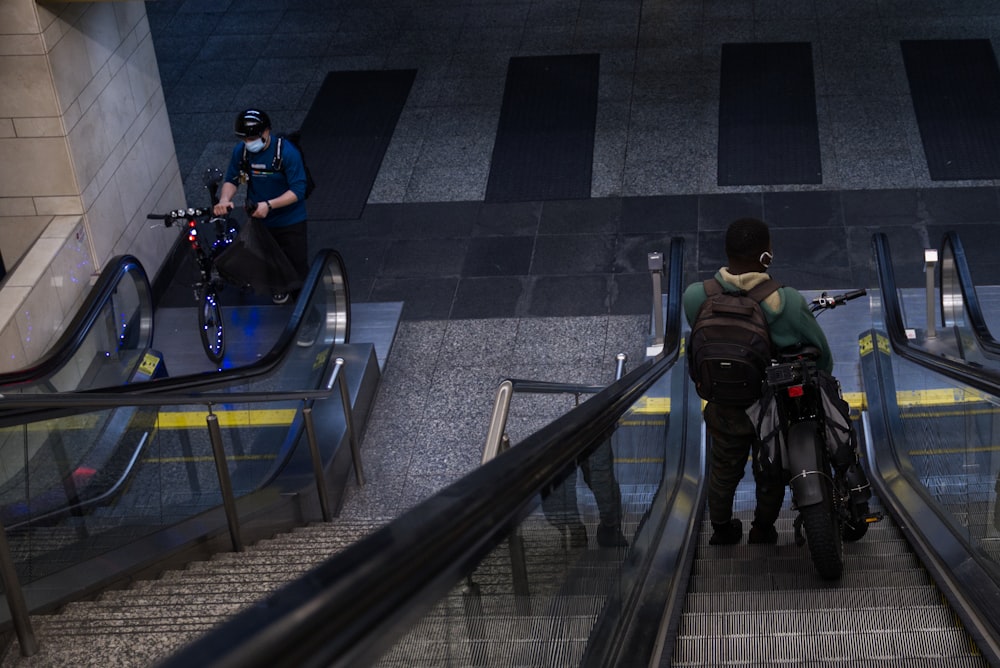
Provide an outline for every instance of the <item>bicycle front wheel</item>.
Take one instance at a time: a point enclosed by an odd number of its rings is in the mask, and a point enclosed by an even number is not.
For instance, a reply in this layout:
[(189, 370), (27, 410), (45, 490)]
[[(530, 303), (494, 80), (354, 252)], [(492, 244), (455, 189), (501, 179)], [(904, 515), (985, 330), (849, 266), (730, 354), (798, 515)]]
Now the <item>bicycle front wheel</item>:
[(216, 364), (221, 363), (225, 350), (225, 341), (223, 320), (221, 307), (219, 306), (215, 292), (211, 289), (202, 291), (198, 309), (199, 325), (199, 331), (205, 352), (210, 360)]

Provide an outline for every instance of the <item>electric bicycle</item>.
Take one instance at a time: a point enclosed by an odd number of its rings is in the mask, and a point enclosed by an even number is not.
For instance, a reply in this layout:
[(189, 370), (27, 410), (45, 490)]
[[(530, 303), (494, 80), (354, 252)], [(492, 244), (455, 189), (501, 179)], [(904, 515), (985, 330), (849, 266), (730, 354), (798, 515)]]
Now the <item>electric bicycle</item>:
[[(850, 423), (849, 408), (841, 396), (839, 382), (831, 375), (818, 369), (819, 348), (805, 346), (797, 349), (781, 351), (766, 372), (764, 396), (760, 403), (761, 411), (755, 421), (765, 449), (756, 465), (768, 467), (771, 471), (780, 470), (785, 484), (792, 489), (793, 508), (799, 512), (794, 522), (795, 541), (800, 547), (807, 542), (815, 569), (823, 579), (834, 580), (841, 576), (843, 569), (843, 541), (858, 541), (865, 535), (870, 524), (881, 519), (881, 514), (869, 513), (870, 485), (858, 457), (856, 433)], [(837, 296), (823, 295), (813, 301), (810, 308), (813, 313), (830, 309), (867, 294), (863, 289)]]

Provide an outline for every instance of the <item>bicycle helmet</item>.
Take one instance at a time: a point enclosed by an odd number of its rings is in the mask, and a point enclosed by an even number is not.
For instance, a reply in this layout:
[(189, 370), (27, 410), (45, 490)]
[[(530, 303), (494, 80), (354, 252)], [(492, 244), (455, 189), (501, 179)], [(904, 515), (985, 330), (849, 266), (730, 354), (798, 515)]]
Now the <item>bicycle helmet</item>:
[(240, 138), (261, 136), (264, 130), (271, 128), (271, 123), (267, 113), (257, 109), (247, 109), (238, 115), (235, 122), (235, 134)]

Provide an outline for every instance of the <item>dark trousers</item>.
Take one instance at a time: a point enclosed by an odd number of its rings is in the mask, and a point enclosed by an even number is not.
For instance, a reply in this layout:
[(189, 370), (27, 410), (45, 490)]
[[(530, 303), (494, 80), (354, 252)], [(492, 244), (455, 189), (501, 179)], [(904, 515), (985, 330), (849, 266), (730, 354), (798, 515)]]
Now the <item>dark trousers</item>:
[(268, 229), (272, 236), (283, 251), (295, 269), (300, 279), (304, 280), (309, 270), (309, 262), (307, 244), (307, 221), (280, 227), (269, 227)]
[[(743, 408), (715, 404), (710, 402), (706, 404), (704, 415), (707, 431), (711, 438), (709, 449), (709, 478), (708, 499), (710, 520), (717, 524), (726, 523), (732, 518), (733, 504), (737, 487), (743, 477), (748, 458), (753, 451), (756, 441), (756, 434), (752, 423)], [(785, 487), (778, 473), (770, 475), (754, 467), (756, 505), (754, 522), (760, 525), (771, 525), (776, 521), (783, 502)]]
[[(601, 524), (611, 527), (620, 525), (622, 513), (620, 488), (614, 473), (613, 462), (614, 456), (610, 439), (598, 446), (590, 456), (580, 464), (584, 480), (593, 493), (597, 503)], [(549, 522), (556, 526), (567, 526), (580, 523), (581, 519), (577, 503), (576, 490), (577, 474), (575, 470), (547, 494), (542, 500), (543, 512)]]

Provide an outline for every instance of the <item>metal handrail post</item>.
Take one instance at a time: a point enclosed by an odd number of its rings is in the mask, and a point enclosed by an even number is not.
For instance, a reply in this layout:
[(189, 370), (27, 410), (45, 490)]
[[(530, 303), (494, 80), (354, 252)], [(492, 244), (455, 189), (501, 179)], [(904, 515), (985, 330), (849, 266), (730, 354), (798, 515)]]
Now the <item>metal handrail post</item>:
[(652, 321), (652, 340), (646, 351), (647, 356), (654, 356), (662, 352), (665, 340), (665, 331), (664, 313), (662, 299), (662, 286), (661, 282), (664, 264), (662, 252), (650, 252), (648, 256), (648, 266), (651, 273), (653, 286)]
[(626, 353), (621, 352), (616, 355), (616, 360), (615, 381), (620, 380), (626, 372), (628, 357)]
[(330, 522), (332, 518), (321, 456), (316, 436), (311, 407), (305, 406), (302, 411), (316, 482), (319, 501), (324, 522)]
[(934, 293), (935, 291), (935, 267), (938, 261), (938, 254), (936, 249), (925, 249), (924, 254), (925, 261), (924, 266), (926, 281), (926, 338), (931, 339), (936, 338), (936, 317)]
[(513, 395), (513, 383), (509, 379), (501, 382), (497, 391), (490, 419), (488, 432), (481, 463), (485, 464), (499, 454), (508, 416), (510, 403)]
[(361, 456), (353, 421), (353, 413), (346, 378), (343, 372), (343, 366), (346, 361), (342, 358), (336, 358), (334, 374), (337, 378), (339, 384), (345, 419), (356, 477), (359, 486), (364, 486), (365, 482), (362, 466)]
[(239, 520), (220, 429), (217, 416), (212, 412), (209, 405), (209, 412), (206, 419), (221, 491), (223, 503), (233, 546), (235, 552), (243, 552), (243, 546), (240, 531)]
[(6, 529), (0, 524), (0, 574), (22, 656), (29, 657), (37, 653), (39, 648), (31, 625), (29, 613), (9, 549), (9, 545), (6, 536)]

